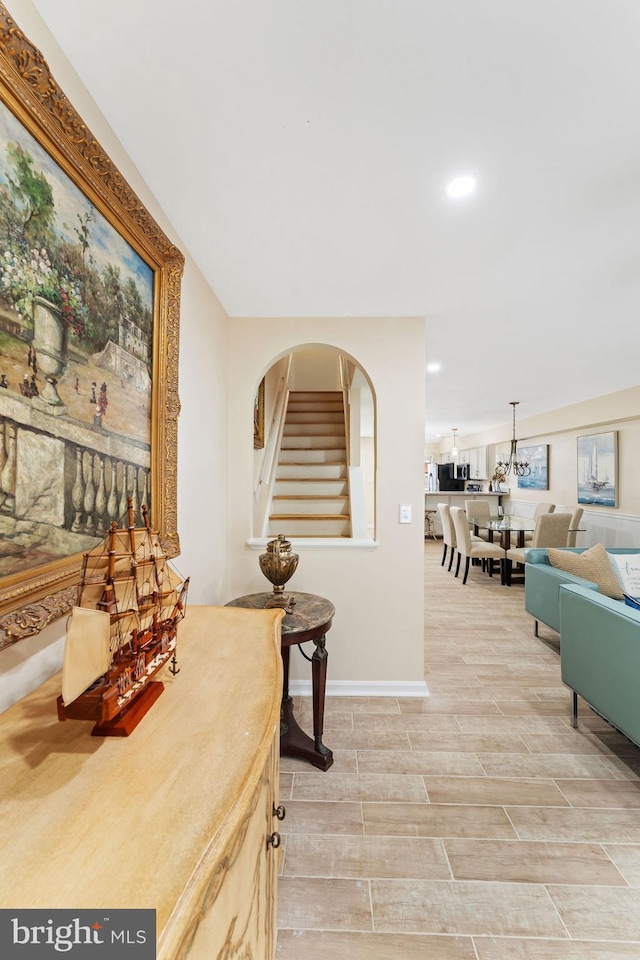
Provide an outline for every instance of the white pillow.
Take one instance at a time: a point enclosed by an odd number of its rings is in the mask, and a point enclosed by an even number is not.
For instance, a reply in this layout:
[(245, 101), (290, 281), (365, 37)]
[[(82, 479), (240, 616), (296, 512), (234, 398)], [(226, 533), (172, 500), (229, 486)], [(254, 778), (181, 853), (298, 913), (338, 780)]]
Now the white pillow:
[(632, 554), (616, 554), (610, 553), (609, 557), (615, 572), (622, 587), (624, 594), (634, 598), (640, 598), (640, 553)]

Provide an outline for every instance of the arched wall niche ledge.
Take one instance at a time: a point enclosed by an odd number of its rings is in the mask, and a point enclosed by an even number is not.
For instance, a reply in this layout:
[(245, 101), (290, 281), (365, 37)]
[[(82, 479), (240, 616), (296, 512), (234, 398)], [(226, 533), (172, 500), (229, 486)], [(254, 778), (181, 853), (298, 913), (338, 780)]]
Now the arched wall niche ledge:
[[(376, 394), (372, 380), (357, 358), (334, 344), (309, 342), (295, 344), (279, 352), (263, 368), (254, 388), (253, 525), (247, 546), (256, 550), (279, 532), (303, 549), (376, 549)], [(320, 415), (286, 417), (289, 398), (293, 392), (315, 393), (328, 391), (340, 393), (344, 402), (344, 437), (336, 438), (334, 451), (331, 446), (332, 425), (327, 427), (328, 439), (322, 436), (323, 421)], [(298, 465), (297, 460), (315, 463), (326, 468), (310, 469)], [(334, 413), (330, 419), (336, 422), (335, 430), (340, 435), (339, 416)], [(310, 533), (310, 527), (319, 529), (317, 537)], [(312, 475), (317, 475), (323, 482), (315, 482)], [(308, 515), (315, 515), (317, 519), (307, 520)]]
[[(354, 550), (373, 551), (379, 548), (379, 542), (373, 539), (341, 538), (307, 538), (291, 535), (286, 538), (290, 541), (294, 550), (312, 551), (337, 550)], [(269, 535), (261, 538), (251, 538), (246, 541), (246, 545), (250, 550), (262, 551), (273, 537)]]

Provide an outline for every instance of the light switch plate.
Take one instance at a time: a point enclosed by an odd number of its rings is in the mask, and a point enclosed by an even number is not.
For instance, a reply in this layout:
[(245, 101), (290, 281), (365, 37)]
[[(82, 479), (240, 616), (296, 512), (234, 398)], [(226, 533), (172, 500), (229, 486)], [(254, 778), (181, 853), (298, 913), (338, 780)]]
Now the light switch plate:
[(412, 506), (405, 504), (401, 504), (399, 508), (399, 523), (412, 523)]

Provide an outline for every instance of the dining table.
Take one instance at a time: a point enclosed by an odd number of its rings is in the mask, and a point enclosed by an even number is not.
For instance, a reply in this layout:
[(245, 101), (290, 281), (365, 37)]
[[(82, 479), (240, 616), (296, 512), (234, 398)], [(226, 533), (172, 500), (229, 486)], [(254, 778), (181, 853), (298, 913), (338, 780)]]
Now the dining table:
[[(512, 543), (512, 534), (516, 535), (516, 547), (521, 548), (525, 546), (525, 534), (534, 532), (536, 525), (536, 519), (511, 515), (504, 515), (486, 518), (472, 518), (468, 521), (473, 527), (474, 535), (478, 535), (480, 530), (486, 530), (490, 542), (494, 542), (497, 534), (501, 546), (505, 551), (511, 549)], [(582, 532), (585, 528), (571, 527), (569, 532)]]

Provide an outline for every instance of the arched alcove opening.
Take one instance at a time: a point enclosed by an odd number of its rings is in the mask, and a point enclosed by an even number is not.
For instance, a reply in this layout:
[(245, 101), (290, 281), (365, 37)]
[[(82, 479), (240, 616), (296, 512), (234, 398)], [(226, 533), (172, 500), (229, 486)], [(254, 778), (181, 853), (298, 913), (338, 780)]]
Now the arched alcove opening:
[(282, 533), (297, 540), (310, 540), (359, 542), (375, 540), (376, 430), (375, 393), (369, 376), (356, 359), (338, 348), (324, 344), (300, 344), (274, 358), (255, 387), (254, 420), (253, 538), (266, 538)]

